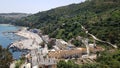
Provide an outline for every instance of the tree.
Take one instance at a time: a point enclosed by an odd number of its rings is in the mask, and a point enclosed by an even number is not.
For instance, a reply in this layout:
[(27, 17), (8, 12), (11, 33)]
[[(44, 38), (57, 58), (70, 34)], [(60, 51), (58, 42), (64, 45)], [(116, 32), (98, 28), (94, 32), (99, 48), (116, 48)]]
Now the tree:
[(112, 52), (108, 51), (104, 51), (100, 53), (100, 56), (98, 56), (96, 61), (100, 63), (103, 67), (104, 68), (107, 66), (109, 68), (120, 68), (120, 61), (119, 60), (120, 50), (115, 50)]
[(0, 68), (9, 68), (10, 64), (12, 61), (12, 55), (9, 51), (8, 49), (4, 48), (3, 49), (0, 45)]
[(57, 63), (57, 68), (80, 68), (79, 65), (74, 63), (74, 61), (70, 60), (66, 61), (68, 62), (62, 60)]

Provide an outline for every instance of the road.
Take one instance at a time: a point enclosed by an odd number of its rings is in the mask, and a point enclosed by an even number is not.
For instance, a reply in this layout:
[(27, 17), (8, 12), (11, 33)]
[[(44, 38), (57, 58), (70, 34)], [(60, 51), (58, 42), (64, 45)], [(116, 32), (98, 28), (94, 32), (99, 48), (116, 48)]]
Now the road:
[(93, 34), (89, 33), (89, 32), (82, 24), (81, 27), (84, 31), (85, 29), (86, 34), (90, 35), (94, 40), (101, 42), (106, 43), (110, 45), (115, 48), (117, 48), (117, 46), (113, 44), (109, 43), (111, 42), (104, 41), (94, 36)]

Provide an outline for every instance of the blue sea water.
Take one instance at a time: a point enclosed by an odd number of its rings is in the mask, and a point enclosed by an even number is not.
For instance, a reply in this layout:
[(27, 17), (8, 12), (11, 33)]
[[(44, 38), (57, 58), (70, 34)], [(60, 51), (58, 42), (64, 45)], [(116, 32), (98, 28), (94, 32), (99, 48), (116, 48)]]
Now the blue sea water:
[[(15, 31), (19, 29), (20, 29), (20, 27), (7, 24), (0, 24), (0, 46), (1, 44), (3, 48), (7, 48), (9, 44), (20, 39), (21, 37), (16, 35), (12, 33), (7, 33), (11, 31)], [(22, 52), (13, 52), (11, 51), (13, 55), (13, 58), (18, 59), (20, 57), (21, 53)]]

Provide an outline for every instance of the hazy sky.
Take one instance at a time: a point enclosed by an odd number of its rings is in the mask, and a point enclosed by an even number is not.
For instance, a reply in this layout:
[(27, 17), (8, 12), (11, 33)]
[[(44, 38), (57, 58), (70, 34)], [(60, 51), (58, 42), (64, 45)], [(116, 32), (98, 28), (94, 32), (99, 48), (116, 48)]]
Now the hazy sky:
[(7, 13), (16, 12), (31, 13), (36, 13), (40, 11), (42, 11), (49, 10), (49, 9), (57, 7), (62, 6), (68, 5), (74, 3), (79, 3), (84, 1), (86, 0), (0, 0), (0, 13)]

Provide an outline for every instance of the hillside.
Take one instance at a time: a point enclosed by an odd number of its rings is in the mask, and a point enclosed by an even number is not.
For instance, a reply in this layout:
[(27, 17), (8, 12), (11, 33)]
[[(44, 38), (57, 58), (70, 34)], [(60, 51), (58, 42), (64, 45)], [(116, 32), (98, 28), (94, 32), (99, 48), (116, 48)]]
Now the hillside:
[(21, 13), (0, 13), (0, 23), (13, 23), (17, 20), (23, 17), (26, 17), (31, 14)]
[[(15, 51), (21, 51), (23, 54), (20, 59), (13, 61), (12, 67), (10, 68), (18, 68), (23, 66), (23, 67), (27, 68), (28, 66), (31, 67), (49, 67), (55, 66), (53, 67), (58, 68), (120, 68), (120, 0), (85, 0), (87, 1), (77, 4), (73, 4), (65, 6), (59, 7), (46, 11), (41, 12), (31, 15), (24, 14), (18, 13), (13, 13), (3, 14), (5, 13), (0, 14), (0, 23), (8, 23), (19, 26), (25, 26), (30, 27), (30, 30), (25, 28), (22, 29), (14, 33), (20, 36), (25, 37), (25, 39), (20, 39), (10, 44), (8, 48), (12, 48), (14, 52)], [(1, 55), (0, 56), (1, 57), (4, 64), (5, 64), (4, 60), (6, 59), (4, 55), (2, 57), (2, 51), (0, 51)], [(6, 31), (2, 33), (6, 35)], [(2, 50), (1, 48), (0, 46), (0, 50)], [(7, 32), (10, 33), (11, 35), (11, 32)], [(10, 64), (9, 62), (7, 65)]]
[(81, 36), (86, 37), (85, 32), (82, 30), (80, 25), (82, 24), (88, 31), (97, 37), (105, 41), (112, 42), (110, 43), (115, 44), (119, 46), (120, 48), (120, 8), (119, 3), (120, 5), (120, 0), (88, 0), (84, 2), (79, 4), (73, 4), (66, 6), (60, 7), (53, 9), (52, 9), (48, 11), (40, 12), (36, 14), (23, 18), (15, 23), (15, 24), (20, 25), (28, 26), (32, 28), (37, 28), (42, 29), (44, 34), (49, 34), (50, 37), (59, 38), (61, 38), (67, 41), (78, 36)]

